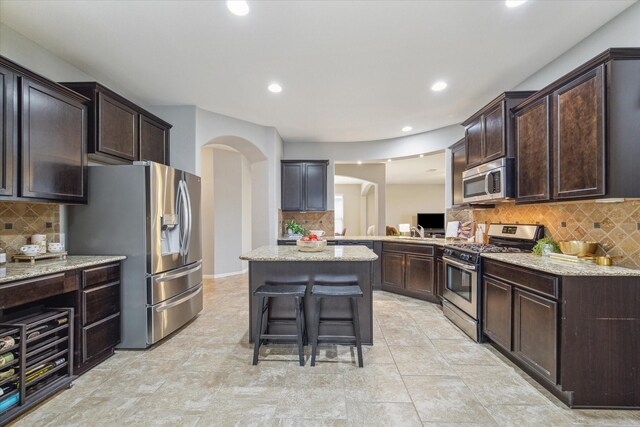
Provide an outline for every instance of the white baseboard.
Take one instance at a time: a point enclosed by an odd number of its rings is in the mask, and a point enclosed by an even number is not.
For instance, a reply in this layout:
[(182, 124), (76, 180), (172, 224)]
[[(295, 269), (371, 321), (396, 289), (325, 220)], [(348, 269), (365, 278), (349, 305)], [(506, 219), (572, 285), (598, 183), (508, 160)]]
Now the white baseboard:
[(204, 274), (203, 277), (205, 279), (215, 279), (227, 277), (231, 276), (244, 274), (248, 272), (248, 269), (244, 269), (244, 270), (233, 272), (218, 274), (210, 275)]

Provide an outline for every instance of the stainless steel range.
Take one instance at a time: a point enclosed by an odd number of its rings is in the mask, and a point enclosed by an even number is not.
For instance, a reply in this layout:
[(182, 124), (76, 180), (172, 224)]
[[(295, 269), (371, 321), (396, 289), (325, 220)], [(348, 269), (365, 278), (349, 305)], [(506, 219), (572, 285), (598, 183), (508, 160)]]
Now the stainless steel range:
[(481, 329), (482, 308), (481, 283), (481, 253), (504, 253), (530, 251), (538, 240), (544, 236), (544, 227), (540, 225), (500, 224), (490, 224), (488, 231), (489, 239), (489, 245), (470, 243), (451, 244), (445, 246), (443, 259), (445, 271), (445, 282), (443, 306), (443, 313), (464, 332), (476, 341), (481, 341), (482, 336)]

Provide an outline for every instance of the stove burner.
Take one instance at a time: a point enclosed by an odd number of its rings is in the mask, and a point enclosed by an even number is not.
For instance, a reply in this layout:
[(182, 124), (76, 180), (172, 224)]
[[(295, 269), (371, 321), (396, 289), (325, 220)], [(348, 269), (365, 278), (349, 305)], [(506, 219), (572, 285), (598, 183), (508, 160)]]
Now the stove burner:
[(482, 253), (511, 253), (524, 252), (523, 250), (516, 247), (502, 246), (487, 244), (465, 243), (456, 243), (458, 244), (447, 245), (458, 249), (471, 252)]

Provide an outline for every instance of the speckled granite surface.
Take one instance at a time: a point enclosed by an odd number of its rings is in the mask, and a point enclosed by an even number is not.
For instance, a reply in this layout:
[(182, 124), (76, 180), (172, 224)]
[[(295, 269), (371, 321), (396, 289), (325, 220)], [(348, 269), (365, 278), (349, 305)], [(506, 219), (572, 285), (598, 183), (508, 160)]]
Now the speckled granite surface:
[(36, 261), (35, 266), (28, 262), (10, 263), (0, 267), (0, 284), (3, 283), (26, 279), (55, 273), (107, 263), (126, 259), (126, 256), (67, 256), (66, 260), (48, 260)]
[(315, 261), (327, 262), (336, 261), (374, 261), (379, 257), (371, 250), (364, 246), (328, 246), (321, 252), (302, 252), (298, 250), (296, 246), (263, 246), (240, 256), (240, 259), (251, 261), (292, 261), (296, 262)]
[[(428, 245), (444, 246), (446, 244), (458, 243), (461, 241), (457, 239), (431, 238), (427, 238), (423, 239), (415, 237), (381, 236), (328, 236), (326, 240), (345, 241), (384, 241), (402, 243), (412, 243)], [(286, 236), (282, 236), (279, 240), (296, 240), (294, 239), (290, 239)]]
[(640, 277), (640, 270), (614, 266), (599, 266), (595, 264), (587, 263), (576, 263), (549, 259), (551, 258), (530, 254), (502, 253), (483, 253), (482, 257), (529, 268), (536, 270), (561, 276), (636, 276)]

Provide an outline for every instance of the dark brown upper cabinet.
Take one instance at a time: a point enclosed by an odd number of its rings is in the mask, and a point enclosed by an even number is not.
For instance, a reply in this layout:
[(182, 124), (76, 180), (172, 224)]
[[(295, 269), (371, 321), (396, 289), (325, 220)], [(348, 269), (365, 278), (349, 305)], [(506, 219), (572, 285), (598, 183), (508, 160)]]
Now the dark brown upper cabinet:
[(2, 115), (0, 123), (0, 199), (71, 203), (87, 203), (87, 155), (86, 151), (87, 119), (87, 105), (88, 99), (17, 64), (6, 58), (0, 56), (0, 99), (2, 103)]
[(461, 124), (465, 126), (466, 152), (466, 169), (471, 168), (498, 158), (514, 156), (514, 147), (513, 124), (511, 109), (516, 105), (534, 93), (529, 91), (515, 91), (503, 93)]
[(637, 160), (640, 156), (640, 145), (637, 138), (640, 133), (640, 103), (637, 98), (640, 91), (640, 48), (611, 48), (541, 90), (518, 105), (514, 110), (518, 127), (517, 148), (518, 202), (608, 198), (640, 198), (640, 170), (637, 166)]
[(554, 188), (554, 199), (566, 199), (590, 196), (603, 196), (605, 192), (605, 145), (604, 124), (605, 120), (604, 101), (604, 64), (596, 68), (553, 92), (553, 150), (555, 161)]
[(88, 151), (91, 160), (103, 163), (124, 164), (139, 160), (147, 160), (169, 165), (169, 140), (171, 125), (106, 87), (96, 82), (75, 82), (63, 84), (91, 99), (89, 106), (89, 128)]
[(15, 89), (16, 85), (16, 76), (13, 70), (2, 65), (0, 60), (0, 171), (0, 196), (13, 196), (17, 195), (16, 181), (14, 178), (14, 171), (17, 170), (17, 156), (14, 155), (17, 149), (17, 136), (14, 125), (17, 121), (17, 93)]
[(516, 173), (517, 179), (516, 186), (517, 190), (516, 197), (518, 201), (545, 201), (550, 199), (551, 168), (550, 155), (550, 134), (549, 117), (550, 113), (549, 102), (549, 97), (545, 97), (517, 112), (515, 116), (516, 124)]
[(287, 161), (281, 162), (281, 207), (283, 211), (326, 211), (327, 207), (327, 169), (328, 161)]
[(466, 167), (466, 148), (465, 137), (450, 147), (452, 156), (451, 155), (452, 166), (451, 170), (452, 194), (452, 205), (455, 207), (464, 206), (463, 197), (463, 184), (462, 179), (463, 173)]

